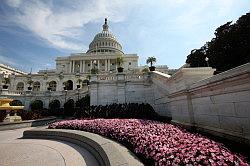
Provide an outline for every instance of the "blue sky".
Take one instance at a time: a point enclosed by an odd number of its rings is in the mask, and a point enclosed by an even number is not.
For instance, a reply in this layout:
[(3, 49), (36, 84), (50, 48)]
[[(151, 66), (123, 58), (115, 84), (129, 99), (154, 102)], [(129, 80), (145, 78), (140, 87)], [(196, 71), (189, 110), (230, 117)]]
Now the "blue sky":
[(148, 56), (155, 56), (157, 59), (157, 65), (167, 65), (171, 68), (178, 68), (184, 64), (187, 56), (192, 49), (199, 48), (214, 37), (214, 30), (219, 26), (229, 21), (235, 21), (242, 15), (250, 11), (250, 0), (159, 0), (155, 1), (151, 0), (56, 0), (45, 0), (41, 1), (37, 0), (0, 0), (0, 63), (7, 64), (19, 69), (29, 72), (31, 68), (33, 72), (43, 69), (47, 69), (55, 68), (55, 58), (59, 56), (67, 56), (71, 53), (86, 52), (89, 44), (96, 33), (100, 32), (105, 18), (108, 18), (110, 28), (122, 45), (124, 53), (136, 53), (140, 56), (139, 65), (145, 65), (145, 61)]

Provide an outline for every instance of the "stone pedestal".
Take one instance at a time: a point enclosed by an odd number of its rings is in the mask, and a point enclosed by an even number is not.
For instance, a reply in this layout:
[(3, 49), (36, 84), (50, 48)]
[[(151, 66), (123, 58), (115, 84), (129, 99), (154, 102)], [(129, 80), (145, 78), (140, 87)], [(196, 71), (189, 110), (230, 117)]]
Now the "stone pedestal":
[(8, 95), (8, 89), (2, 89), (1, 91), (1, 95)]
[(18, 122), (22, 121), (22, 120), (21, 116), (17, 116), (15, 112), (15, 115), (14, 116), (10, 116), (9, 114), (9, 112), (4, 120), (4, 122)]

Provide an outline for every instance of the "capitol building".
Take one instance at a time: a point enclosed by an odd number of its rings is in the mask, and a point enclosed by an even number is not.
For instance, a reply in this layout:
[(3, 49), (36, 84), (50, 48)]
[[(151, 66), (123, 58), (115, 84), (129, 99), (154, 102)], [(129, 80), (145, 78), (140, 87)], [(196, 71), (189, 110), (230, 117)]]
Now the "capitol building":
[[(73, 53), (69, 56), (65, 57), (57, 57), (55, 61), (56, 61), (56, 69), (48, 70), (41, 70), (35, 74), (17, 74), (15, 73), (9, 76), (9, 91), (25, 91), (29, 90), (36, 91), (56, 91), (69, 90), (73, 90), (82, 87), (90, 78), (92, 74), (97, 74), (108, 75), (113, 73), (117, 73), (117, 68), (122, 67), (124, 73), (129, 73), (139, 71), (138, 64), (138, 58), (137, 54), (125, 54), (122, 49), (122, 46), (111, 32), (107, 23), (107, 19), (105, 19), (105, 22), (100, 33), (96, 34), (93, 40), (89, 45), (89, 48), (86, 53)], [(118, 62), (118, 59), (122, 59), (121, 63)]]

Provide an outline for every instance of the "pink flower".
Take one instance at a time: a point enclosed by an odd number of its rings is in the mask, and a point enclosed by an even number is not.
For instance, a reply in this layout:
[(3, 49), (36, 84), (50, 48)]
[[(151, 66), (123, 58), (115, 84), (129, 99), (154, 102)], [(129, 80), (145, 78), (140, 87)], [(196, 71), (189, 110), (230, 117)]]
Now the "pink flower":
[(56, 122), (49, 125), (49, 128), (73, 129), (91, 132), (109, 137), (127, 145), (129, 145), (136, 154), (142, 155), (146, 158), (152, 161), (157, 165), (186, 165), (184, 164), (193, 165), (247, 165), (242, 156), (237, 156), (222, 145), (198, 134), (193, 134), (183, 129), (170, 124), (166, 124), (156, 121), (136, 119), (98, 119), (86, 120), (71, 120)]

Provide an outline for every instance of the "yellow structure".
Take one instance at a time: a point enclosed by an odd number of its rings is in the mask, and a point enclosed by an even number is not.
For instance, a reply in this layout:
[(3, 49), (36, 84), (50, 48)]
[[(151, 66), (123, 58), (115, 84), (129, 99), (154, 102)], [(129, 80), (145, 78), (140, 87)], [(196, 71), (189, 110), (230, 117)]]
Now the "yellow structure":
[[(21, 117), (19, 116), (17, 116), (16, 111), (19, 110), (23, 109), (25, 107), (23, 106), (10, 106), (9, 104), (12, 100), (13, 102), (13, 99), (3, 98), (1, 98), (0, 101), (0, 112), (1, 110), (5, 110), (7, 111), (7, 115), (5, 119), (4, 118), (4, 122), (11, 122), (22, 121)], [(10, 116), (9, 113), (12, 109), (13, 110), (15, 111), (15, 115), (14, 116)]]

